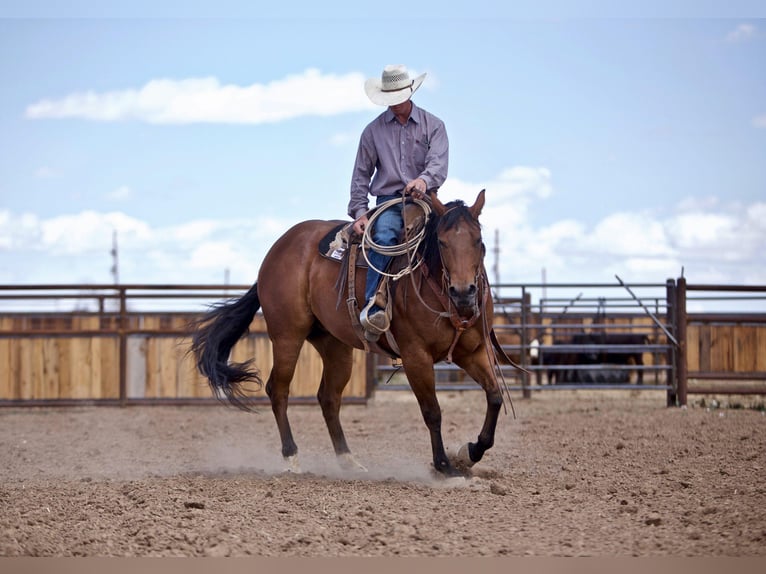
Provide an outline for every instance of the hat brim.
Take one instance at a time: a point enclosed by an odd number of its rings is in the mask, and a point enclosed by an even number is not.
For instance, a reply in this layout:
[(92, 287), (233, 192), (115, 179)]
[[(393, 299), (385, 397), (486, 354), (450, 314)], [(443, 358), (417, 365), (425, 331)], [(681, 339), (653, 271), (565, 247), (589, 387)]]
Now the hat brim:
[(365, 90), (368, 97), (374, 104), (384, 106), (393, 106), (407, 101), (421, 85), (427, 73), (423, 73), (415, 78), (410, 87), (395, 91), (382, 91), (382, 82), (380, 78), (370, 78), (365, 83)]

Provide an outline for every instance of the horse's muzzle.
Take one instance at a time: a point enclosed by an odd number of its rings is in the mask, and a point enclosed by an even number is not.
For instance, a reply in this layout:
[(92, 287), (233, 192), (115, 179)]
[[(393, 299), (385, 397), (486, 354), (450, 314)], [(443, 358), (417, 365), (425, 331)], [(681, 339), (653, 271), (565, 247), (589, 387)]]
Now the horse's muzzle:
[(464, 317), (473, 315), (477, 305), (477, 297), (478, 289), (475, 283), (471, 283), (463, 287), (459, 287), (454, 285), (450, 285), (448, 290), (449, 296), (458, 312), (458, 314)]

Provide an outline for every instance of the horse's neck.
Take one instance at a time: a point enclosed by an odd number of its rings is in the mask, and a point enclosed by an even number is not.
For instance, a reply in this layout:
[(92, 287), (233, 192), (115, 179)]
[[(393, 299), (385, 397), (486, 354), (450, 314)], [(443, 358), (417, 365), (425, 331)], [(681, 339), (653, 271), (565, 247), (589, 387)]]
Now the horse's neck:
[[(443, 268), (439, 267), (435, 272), (424, 263), (411, 275), (411, 281), (414, 287), (413, 291), (418, 304), (423, 308), (432, 313), (440, 315), (445, 313), (449, 313), (450, 305), (445, 286), (442, 280), (443, 276)], [(406, 304), (410, 305), (409, 300)]]

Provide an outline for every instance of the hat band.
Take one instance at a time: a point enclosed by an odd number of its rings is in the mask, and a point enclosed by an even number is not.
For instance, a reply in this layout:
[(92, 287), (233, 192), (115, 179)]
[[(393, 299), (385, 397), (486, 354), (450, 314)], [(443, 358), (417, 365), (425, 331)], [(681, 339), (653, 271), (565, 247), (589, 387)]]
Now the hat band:
[(414, 79), (407, 84), (401, 87), (388, 88), (381, 86), (381, 91), (387, 93), (396, 92), (409, 88), (411, 89), (413, 84), (414, 84)]

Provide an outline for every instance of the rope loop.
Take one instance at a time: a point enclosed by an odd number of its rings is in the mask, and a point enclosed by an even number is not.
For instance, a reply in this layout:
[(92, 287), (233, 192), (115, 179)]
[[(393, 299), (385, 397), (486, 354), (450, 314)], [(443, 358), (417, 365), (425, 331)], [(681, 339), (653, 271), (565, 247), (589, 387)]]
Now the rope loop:
[[(390, 246), (380, 245), (374, 242), (372, 238), (372, 231), (376, 219), (386, 210), (400, 203), (404, 208), (405, 196), (400, 199), (393, 199), (380, 204), (370, 217), (364, 231), (361, 244), (363, 255), (369, 267), (384, 276), (397, 280), (417, 269), (422, 262), (422, 259), (416, 259), (417, 250), (425, 235), (426, 224), (421, 229), (411, 237), (406, 238), (404, 242)], [(369, 250), (391, 257), (408, 254), (408, 265), (396, 273), (389, 273), (374, 266), (370, 261), (368, 254)], [(411, 199), (412, 203), (421, 208), (427, 221), (431, 211), (431, 206), (429, 202), (419, 199)], [(404, 217), (404, 209), (402, 210), (402, 217)]]

